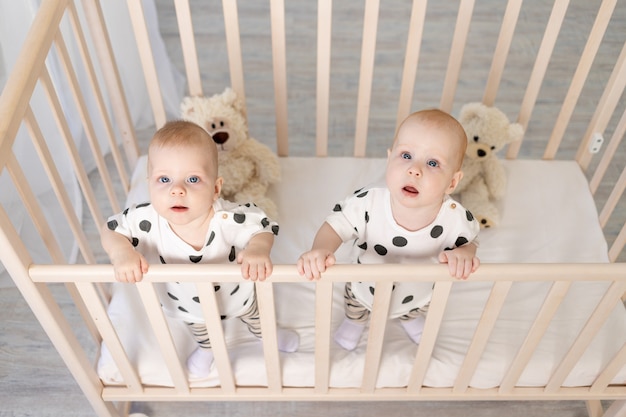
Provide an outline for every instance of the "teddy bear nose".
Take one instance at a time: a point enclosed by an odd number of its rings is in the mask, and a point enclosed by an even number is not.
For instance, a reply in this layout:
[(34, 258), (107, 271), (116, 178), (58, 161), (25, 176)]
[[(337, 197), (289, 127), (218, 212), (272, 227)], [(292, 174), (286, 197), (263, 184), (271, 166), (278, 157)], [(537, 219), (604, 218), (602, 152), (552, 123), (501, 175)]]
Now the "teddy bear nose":
[(228, 141), (229, 137), (229, 134), (226, 132), (216, 132), (212, 137), (215, 143), (218, 144), (223, 144)]
[(478, 149), (477, 152), (478, 157), (484, 157), (488, 154), (482, 149)]

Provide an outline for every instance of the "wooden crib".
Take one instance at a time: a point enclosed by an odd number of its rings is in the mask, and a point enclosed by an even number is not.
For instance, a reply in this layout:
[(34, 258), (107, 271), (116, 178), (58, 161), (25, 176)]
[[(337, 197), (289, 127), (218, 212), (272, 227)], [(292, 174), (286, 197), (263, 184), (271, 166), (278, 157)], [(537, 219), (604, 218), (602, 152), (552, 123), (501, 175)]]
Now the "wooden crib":
[[(279, 206), (281, 229), (273, 254), (276, 267), (270, 281), (256, 284), (264, 336), (262, 344), (248, 341), (235, 323), (220, 323), (212, 283), (241, 280), (238, 266), (153, 265), (144, 280), (135, 286), (117, 284), (100, 247), (97, 226), (124, 207), (129, 192), (141, 186), (146, 137), (169, 118), (162, 87), (141, 1), (127, 1), (155, 125), (147, 130), (135, 127), (124, 86), (110, 37), (125, 20), (106, 21), (99, 1), (43, 0), (0, 101), (0, 166), (3, 176), (0, 212), (0, 260), (99, 416), (127, 415), (131, 401), (317, 401), (586, 400), (589, 416), (626, 416), (626, 313), (622, 300), (626, 290), (625, 150), (621, 141), (626, 131), (624, 90), (626, 85), (626, 5), (615, 0), (592, 2), (555, 0), (546, 16), (534, 16), (535, 1), (510, 0), (497, 10), (481, 10), (479, 2), (381, 2), (302, 2), (302, 11), (281, 0), (260, 4), (251, 13), (267, 14), (267, 24), (254, 32), (235, 1), (225, 0), (203, 15), (184, 0), (173, 1), (180, 40), (169, 57), (186, 70), (186, 95), (213, 95), (229, 85), (246, 100), (251, 134), (274, 148), (280, 157), (284, 180), (269, 192)], [(305, 283), (295, 270), (295, 258), (312, 243), (313, 234), (335, 201), (383, 172), (385, 152), (397, 123), (413, 110), (434, 106), (455, 114), (469, 100), (497, 106), (526, 129), (524, 141), (508, 148), (502, 159), (510, 176), (502, 225), (484, 233), (479, 254), (483, 264), (468, 282), (453, 281), (442, 265), (336, 265), (317, 283)], [(164, 317), (153, 286), (169, 280), (197, 283), (214, 348), (216, 368), (209, 381), (189, 380), (182, 360), (191, 345), (177, 325)], [(331, 334), (341, 316), (341, 288), (345, 281), (376, 281), (376, 299), (367, 337), (353, 354), (338, 351)], [(421, 345), (409, 343), (386, 316), (393, 283), (412, 280), (436, 283)], [(301, 350), (290, 355), (277, 351), (276, 322), (300, 332)], [(80, 312), (84, 326), (70, 325), (67, 311)], [(32, 186), (31, 173), (48, 178), (47, 188)], [(200, 66), (198, 49), (212, 53), (209, 67)], [(472, 30), (498, 18), (489, 35)], [(542, 31), (529, 31), (527, 21), (539, 19)], [(385, 37), (388, 27), (401, 27), (401, 36)], [(53, 65), (61, 69), (59, 82), (49, 74)], [(429, 35), (434, 24), (449, 36)], [(542, 230), (565, 234), (540, 238)], [(351, 65), (346, 49), (356, 57)]]

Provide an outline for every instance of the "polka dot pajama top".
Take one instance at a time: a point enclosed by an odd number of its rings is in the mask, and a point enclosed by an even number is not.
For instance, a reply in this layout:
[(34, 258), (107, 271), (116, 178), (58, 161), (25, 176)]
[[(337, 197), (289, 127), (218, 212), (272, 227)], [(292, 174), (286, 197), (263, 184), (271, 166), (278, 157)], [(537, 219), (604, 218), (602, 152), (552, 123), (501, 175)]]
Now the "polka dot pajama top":
[[(438, 254), (447, 249), (451, 249), (476, 240), (479, 230), (479, 225), (470, 212), (459, 203), (447, 196), (435, 220), (429, 225), (417, 231), (409, 231), (396, 223), (391, 212), (390, 193), (385, 185), (374, 185), (357, 191), (352, 195), (336, 205), (326, 221), (338, 234), (344, 242), (354, 241), (353, 262), (366, 264), (389, 263), (414, 263), (427, 262), (438, 263)], [(399, 283), (395, 285), (392, 297), (389, 318), (399, 317), (414, 309), (428, 304), (432, 291), (432, 283)], [(372, 308), (375, 283), (361, 282), (354, 282), (351, 287), (355, 296), (368, 310)]]
[[(149, 264), (188, 263), (235, 263), (238, 252), (245, 248), (252, 236), (262, 232), (278, 233), (278, 224), (268, 219), (262, 210), (252, 205), (240, 205), (219, 198), (213, 205), (215, 213), (207, 232), (206, 245), (200, 250), (196, 250), (181, 239), (173, 232), (166, 220), (158, 215), (151, 204), (147, 203), (133, 206), (107, 220), (109, 229), (122, 234), (131, 240), (136, 249), (145, 256)], [(168, 316), (196, 323), (204, 321), (195, 284), (171, 282), (156, 286), (164, 311)], [(244, 283), (227, 283), (215, 284), (216, 295), (222, 318), (239, 317), (254, 300), (254, 282)]]

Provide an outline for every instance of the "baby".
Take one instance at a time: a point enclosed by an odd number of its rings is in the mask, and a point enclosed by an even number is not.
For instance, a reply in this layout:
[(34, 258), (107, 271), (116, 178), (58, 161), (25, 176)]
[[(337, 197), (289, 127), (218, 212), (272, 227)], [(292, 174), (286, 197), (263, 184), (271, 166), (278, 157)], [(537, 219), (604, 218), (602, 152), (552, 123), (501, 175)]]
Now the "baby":
[[(252, 204), (240, 205), (219, 198), (223, 180), (218, 174), (216, 145), (208, 134), (199, 125), (184, 121), (173, 121), (164, 125), (153, 137), (148, 149), (148, 175), (150, 203), (134, 205), (122, 212), (109, 218), (101, 233), (102, 245), (110, 258), (118, 281), (132, 283), (140, 281), (151, 263), (171, 264), (180, 263), (240, 263), (243, 277), (251, 281), (264, 280), (271, 275), (273, 266), (269, 255), (278, 229), (277, 223), (267, 218), (264, 212)], [(195, 284), (172, 282), (156, 286), (162, 306), (168, 316), (184, 320), (189, 326), (199, 347), (187, 359), (187, 367), (190, 374), (196, 377), (208, 376), (213, 360), (213, 355)], [(253, 282), (241, 283), (233, 282), (214, 284), (222, 319), (239, 317), (256, 337), (262, 337)], [(278, 349), (292, 353), (298, 348), (299, 338), (296, 332), (278, 328)]]
[[(361, 263), (408, 263), (431, 262), (447, 263), (450, 275), (463, 280), (478, 268), (480, 263), (476, 255), (479, 226), (472, 214), (450, 197), (463, 175), (461, 167), (468, 139), (463, 128), (451, 115), (435, 109), (416, 112), (408, 116), (399, 127), (392, 146), (388, 153), (385, 183), (372, 185), (356, 192), (337, 205), (317, 232), (311, 250), (302, 254), (297, 263), (298, 272), (308, 279), (319, 279), (322, 273), (336, 262), (334, 253), (343, 242), (353, 241), (358, 252), (352, 262)], [(400, 318), (402, 326), (414, 343), (420, 342), (433, 284), (422, 283), (397, 283), (394, 288), (390, 308), (390, 318)], [(374, 283), (362, 282), (347, 282), (345, 288), (345, 307), (346, 317), (334, 335), (335, 341), (346, 350), (352, 350), (357, 346), (370, 314), (373, 302)]]

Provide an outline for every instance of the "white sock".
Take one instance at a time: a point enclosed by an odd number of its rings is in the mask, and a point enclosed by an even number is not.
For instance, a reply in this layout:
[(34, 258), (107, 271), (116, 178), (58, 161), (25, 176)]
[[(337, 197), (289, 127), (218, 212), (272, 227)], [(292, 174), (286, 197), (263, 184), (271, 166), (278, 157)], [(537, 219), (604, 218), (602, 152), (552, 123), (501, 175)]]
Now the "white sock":
[(211, 349), (204, 349), (199, 347), (187, 358), (187, 367), (189, 374), (194, 377), (201, 378), (207, 377), (210, 373), (212, 363), (214, 358), (213, 353)]
[(411, 339), (414, 343), (419, 344), (421, 340), (425, 322), (425, 318), (422, 316), (418, 316), (417, 318), (410, 320), (401, 320), (401, 324), (407, 334)]
[(343, 348), (349, 351), (354, 350), (358, 344), (365, 327), (364, 324), (356, 323), (351, 320), (346, 318), (338, 328), (334, 335), (334, 340)]
[(299, 335), (295, 331), (291, 330), (284, 329), (279, 327), (277, 330), (277, 341), (279, 350), (283, 352), (294, 352), (298, 349), (299, 345)]

